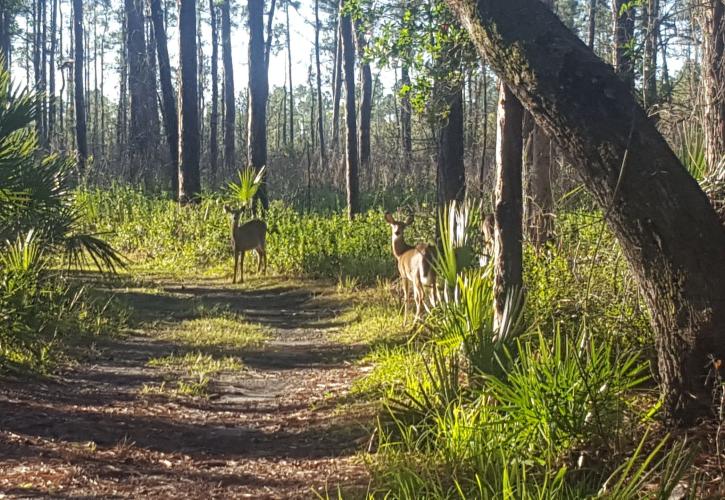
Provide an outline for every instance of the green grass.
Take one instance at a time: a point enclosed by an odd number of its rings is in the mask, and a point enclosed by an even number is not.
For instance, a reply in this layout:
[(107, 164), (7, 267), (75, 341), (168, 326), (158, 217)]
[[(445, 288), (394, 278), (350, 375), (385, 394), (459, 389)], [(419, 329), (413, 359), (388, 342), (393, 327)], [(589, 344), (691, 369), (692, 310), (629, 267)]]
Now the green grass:
[(220, 317), (208, 317), (185, 320), (160, 331), (158, 337), (181, 345), (188, 348), (235, 349), (242, 349), (257, 348), (261, 346), (268, 335), (266, 330), (262, 325), (247, 323), (239, 316), (224, 316)]
[[(145, 384), (141, 389), (142, 394), (169, 394), (194, 397), (202, 397), (208, 395), (208, 389), (214, 375), (224, 372), (236, 372), (243, 369), (243, 365), (238, 358), (227, 356), (217, 358), (197, 351), (193, 351), (182, 355), (174, 354), (158, 358), (153, 358), (146, 362), (148, 366), (160, 368), (170, 372), (164, 381), (158, 385)], [(178, 378), (178, 372), (182, 373), (182, 378)]]

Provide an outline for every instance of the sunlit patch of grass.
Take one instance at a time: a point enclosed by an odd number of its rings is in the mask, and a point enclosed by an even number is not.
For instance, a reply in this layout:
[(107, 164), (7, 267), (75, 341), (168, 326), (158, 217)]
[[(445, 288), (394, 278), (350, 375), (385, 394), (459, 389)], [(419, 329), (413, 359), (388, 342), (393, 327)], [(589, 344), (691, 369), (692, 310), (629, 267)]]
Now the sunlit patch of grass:
[(377, 395), (390, 397), (405, 389), (409, 380), (417, 379), (425, 371), (424, 364), (424, 354), (418, 349), (407, 345), (394, 347), (382, 346), (376, 349), (363, 359), (364, 363), (372, 365), (367, 374), (355, 381), (351, 389), (351, 394)]
[(173, 369), (186, 370), (191, 373), (198, 372), (202, 372), (210, 374), (225, 371), (234, 371), (241, 370), (243, 366), (240, 360), (234, 357), (227, 356), (220, 358), (215, 358), (208, 354), (204, 354), (200, 352), (192, 352), (182, 355), (172, 354), (167, 356), (151, 359), (146, 363), (150, 366)]
[(167, 340), (181, 344), (187, 347), (199, 347), (245, 349), (260, 347), (268, 335), (266, 329), (261, 325), (244, 322), (242, 318), (235, 316), (222, 316), (220, 317), (209, 317), (186, 320), (162, 332), (161, 337)]
[[(198, 397), (206, 396), (213, 376), (223, 371), (239, 371), (244, 367), (239, 359), (227, 356), (220, 358), (198, 352), (192, 352), (182, 355), (173, 354), (163, 357), (150, 359), (146, 365), (164, 369), (170, 372), (163, 382), (158, 385), (144, 385), (141, 390), (141, 394), (170, 394), (183, 396)], [(180, 371), (186, 374), (174, 377)]]

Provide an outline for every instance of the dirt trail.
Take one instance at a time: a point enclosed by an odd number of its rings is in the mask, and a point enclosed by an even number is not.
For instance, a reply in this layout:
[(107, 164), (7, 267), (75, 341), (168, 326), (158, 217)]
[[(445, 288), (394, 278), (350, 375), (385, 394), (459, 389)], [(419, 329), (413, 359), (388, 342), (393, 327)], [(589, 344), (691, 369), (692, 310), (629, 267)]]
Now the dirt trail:
[[(335, 301), (332, 294), (316, 285), (266, 281), (261, 289), (234, 287), (217, 282), (198, 282), (191, 286), (173, 282), (160, 282), (161, 292), (138, 288), (116, 291), (132, 307), (136, 332), (100, 344), (91, 358), (51, 379), (0, 381), (0, 497), (49, 497), (315, 498), (313, 490), (336, 497), (338, 485), (346, 489), (366, 488), (366, 469), (354, 455), (366, 446), (368, 434), (357, 416), (339, 410), (339, 402), (361, 370), (354, 362), (363, 349), (337, 344), (329, 338), (344, 304)], [(200, 307), (244, 314), (248, 321), (269, 327), (270, 337), (262, 347), (254, 349), (208, 349), (216, 355), (234, 356), (242, 360), (245, 369), (216, 374), (207, 388), (208, 398), (180, 397), (164, 393), (149, 393), (143, 387), (158, 387), (169, 378), (169, 371), (148, 365), (149, 359), (190, 350), (153, 333), (195, 316)]]

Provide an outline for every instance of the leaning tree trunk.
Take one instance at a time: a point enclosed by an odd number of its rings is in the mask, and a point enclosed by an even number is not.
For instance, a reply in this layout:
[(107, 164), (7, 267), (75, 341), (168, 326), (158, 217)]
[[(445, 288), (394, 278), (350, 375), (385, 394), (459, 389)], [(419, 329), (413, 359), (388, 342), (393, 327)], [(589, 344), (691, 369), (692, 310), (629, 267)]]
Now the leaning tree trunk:
[(217, 8), (214, 0), (209, 0), (210, 19), (212, 42), (211, 63), (212, 97), (210, 123), (209, 148), (210, 148), (210, 175), (212, 183), (215, 182), (218, 166), (218, 102), (219, 98), (218, 93), (218, 25), (216, 12)]
[(232, 172), (236, 164), (235, 137), (235, 110), (234, 87), (233, 68), (231, 46), (231, 39), (230, 0), (225, 0), (222, 4), (222, 52), (224, 72), (224, 163), (226, 172)]
[(635, 14), (633, 4), (627, 0), (612, 0), (613, 30), (613, 63), (615, 70), (620, 77), (632, 89), (634, 85), (634, 67), (632, 59), (632, 51), (631, 42), (634, 36)]
[(494, 222), (494, 324), (497, 329), (504, 325), (508, 306), (515, 304), (523, 284), (522, 243), (522, 130), (523, 108), (518, 100), (503, 82), (500, 85), (497, 118), (496, 171)]
[(78, 156), (78, 166), (79, 174), (84, 175), (85, 173), (87, 154), (87, 138), (85, 108), (83, 77), (84, 46), (83, 41), (83, 9), (82, 0), (73, 0), (74, 53), (75, 60), (74, 67), (74, 85), (76, 141)]
[(721, 169), (717, 174), (720, 178), (725, 177), (725, 114), (725, 4), (720, 0), (709, 0), (703, 10), (705, 14), (703, 40), (703, 75), (705, 91), (705, 121), (706, 151), (707, 162), (710, 169)]
[[(264, 0), (248, 0), (248, 17), (250, 38), (249, 43), (249, 108), (248, 131), (248, 164), (258, 170), (267, 164), (266, 110), (268, 94), (268, 76), (265, 61), (265, 47), (263, 31), (264, 27), (263, 16)], [(265, 181), (258, 191), (258, 198), (265, 210), (269, 207)]]
[(179, 192), (179, 132), (176, 100), (172, 83), (171, 71), (163, 13), (161, 7), (161, 0), (151, 0), (151, 9), (157, 53), (161, 91), (162, 112), (167, 142), (170, 154), (170, 166), (168, 174), (170, 181), (172, 197), (178, 200)]
[(464, 153), (464, 123), (463, 100), (463, 84), (459, 81), (452, 90), (447, 88), (443, 90), (448, 108), (446, 121), (441, 128), (439, 135), (437, 158), (437, 195), (439, 207), (444, 207), (446, 203), (453, 201), (460, 201), (464, 200), (466, 187), (465, 176)]
[(674, 421), (687, 422), (709, 410), (713, 376), (708, 377), (709, 369), (716, 369), (712, 360), (725, 360), (725, 232), (706, 196), (682, 165), (636, 101), (627, 84), (618, 79), (611, 67), (599, 59), (542, 4), (528, 0), (447, 0), (471, 35), (473, 43), (534, 118), (568, 155), (589, 192), (604, 211), (606, 220), (618, 239), (650, 309), (657, 348), (659, 372), (667, 413)]
[(200, 139), (198, 98), (196, 28), (196, 2), (192, 0), (179, 0), (179, 31), (180, 47), (179, 51), (180, 73), (179, 109), (180, 113), (179, 150), (180, 154), (179, 163), (179, 200), (181, 204), (199, 202), (201, 189), (200, 180)]
[(359, 193), (358, 154), (357, 125), (355, 101), (355, 50), (353, 36), (352, 22), (349, 14), (343, 14), (346, 0), (340, 0), (340, 30), (342, 46), (344, 80), (346, 93), (345, 105), (346, 113), (346, 168), (347, 190), (347, 204), (348, 216), (351, 220), (360, 210)]

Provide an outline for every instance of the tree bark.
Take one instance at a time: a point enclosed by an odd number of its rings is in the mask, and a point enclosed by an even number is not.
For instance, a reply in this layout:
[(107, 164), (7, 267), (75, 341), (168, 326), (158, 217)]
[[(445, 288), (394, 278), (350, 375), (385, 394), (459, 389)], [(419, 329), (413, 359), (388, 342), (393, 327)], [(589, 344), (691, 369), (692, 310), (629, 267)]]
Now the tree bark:
[(648, 0), (644, 3), (646, 30), (645, 35), (643, 61), (643, 103), (644, 107), (650, 114), (657, 101), (657, 80), (656, 76), (657, 68), (657, 56), (659, 25), (659, 0)]
[(320, 166), (320, 172), (326, 163), (326, 154), (324, 134), (324, 112), (322, 94), (322, 83), (320, 57), (320, 45), (319, 36), (320, 30), (319, 7), (319, 0), (315, 0), (315, 52), (316, 74), (316, 88), (318, 115), (317, 124), (319, 138)]
[(132, 180), (136, 179), (142, 166), (147, 163), (149, 154), (154, 145), (149, 131), (150, 123), (150, 105), (149, 97), (154, 95), (153, 88), (149, 79), (149, 73), (142, 6), (139, 0), (125, 0), (126, 24), (126, 36), (128, 71), (128, 86), (130, 101), (130, 113), (129, 136), (130, 176)]
[(369, 175), (371, 151), (371, 139), (370, 135), (371, 123), (372, 101), (372, 76), (369, 62), (365, 59), (365, 52), (367, 45), (365, 35), (362, 31), (362, 25), (357, 22), (355, 27), (356, 37), (356, 46), (360, 64), (361, 97), (359, 111), (360, 118), (359, 131), (359, 154), (360, 168), (365, 175)]
[(179, 51), (180, 73), (179, 110), (180, 114), (179, 125), (179, 203), (199, 203), (201, 190), (200, 179), (200, 144), (199, 121), (197, 69), (196, 4), (195, 0), (179, 0)]
[[(263, 31), (264, 27), (263, 16), (264, 0), (248, 0), (249, 44), (249, 108), (248, 131), (248, 164), (258, 170), (266, 165), (267, 159), (266, 110), (268, 94), (268, 76), (265, 63), (265, 47)], [(268, 207), (268, 200), (266, 188), (266, 182), (264, 182), (258, 191), (258, 199), (266, 211)]]
[(516, 297), (522, 288), (523, 281), (522, 246), (522, 130), (523, 108), (518, 100), (503, 82), (500, 85), (497, 118), (496, 173), (494, 220), (494, 324), (497, 329), (504, 324), (507, 303)]
[(719, 178), (725, 178), (725, 113), (725, 4), (720, 0), (708, 0), (704, 8), (703, 59), (703, 66), (702, 71), (705, 90), (705, 119), (706, 157), (709, 168), (716, 174)]
[(212, 97), (210, 123), (209, 149), (210, 159), (210, 176), (213, 183), (216, 178), (218, 167), (218, 103), (219, 99), (218, 90), (218, 27), (215, 0), (209, 0), (210, 18), (212, 41), (211, 63)]
[(342, 90), (342, 64), (343, 57), (342, 52), (341, 29), (341, 16), (338, 14), (335, 42), (332, 85), (333, 85), (332, 135), (331, 146), (334, 151), (337, 151), (339, 147), (339, 113)]
[(585, 186), (605, 212), (606, 219), (618, 240), (648, 304), (656, 337), (659, 372), (667, 413), (674, 421), (688, 422), (708, 411), (713, 377), (707, 378), (712, 359), (725, 359), (725, 232), (706, 196), (682, 165), (633, 97), (628, 85), (617, 78), (610, 66), (601, 61), (542, 4), (525, 0), (447, 0), (471, 35), (473, 43), (538, 123), (570, 158)]
[(170, 155), (170, 166), (168, 174), (173, 198), (178, 200), (179, 194), (179, 131), (176, 100), (172, 80), (166, 33), (161, 5), (161, 0), (151, 0), (151, 8), (158, 61), (162, 103), (162, 112), (166, 137)]
[(456, 84), (455, 89), (444, 89), (446, 102), (448, 107), (448, 116), (440, 131), (437, 158), (437, 185), (438, 205), (442, 208), (450, 201), (463, 201), (465, 194), (464, 135), (463, 87), (462, 82)]
[(224, 0), (222, 4), (222, 44), (224, 75), (224, 161), (226, 172), (233, 172), (236, 164), (235, 135), (235, 119), (236, 105), (235, 107), (233, 68), (231, 46), (230, 0)]
[(592, 50), (594, 50), (594, 43), (596, 27), (596, 14), (597, 0), (589, 0), (588, 23), (588, 47)]
[(3, 69), (9, 70), (11, 63), (11, 53), (12, 49), (11, 36), (11, 30), (13, 18), (13, 13), (8, 6), (3, 6), (0, 10), (0, 55), (2, 58)]
[(352, 22), (349, 14), (342, 15), (346, 0), (340, 0), (340, 30), (342, 46), (344, 78), (346, 94), (345, 106), (346, 112), (346, 165), (347, 205), (348, 217), (352, 219), (360, 212), (358, 164), (359, 160), (358, 152), (357, 123), (355, 100), (355, 50), (353, 36)]
[[(48, 126), (48, 133), (49, 141), (52, 146), (52, 140), (55, 127), (56, 104), (55, 95), (55, 69), (56, 61), (55, 61), (57, 46), (57, 30), (58, 0), (52, 0), (51, 20), (50, 31), (51, 41), (50, 46), (50, 50), (48, 58), (49, 82)], [(3, 21), (0, 18), (0, 23)]]
[(74, 65), (74, 86), (76, 142), (79, 174), (82, 176), (86, 174), (87, 146), (87, 139), (83, 75), (84, 48), (83, 41), (83, 9), (82, 0), (73, 0), (74, 53), (75, 62)]
[(634, 37), (635, 14), (633, 5), (627, 0), (612, 0), (613, 28), (613, 65), (620, 78), (627, 83), (630, 88), (634, 88), (634, 68), (632, 60), (632, 53), (634, 49), (631, 45)]
[(292, 60), (289, 13), (289, 0), (285, 4), (286, 26), (286, 40), (288, 60), (288, 82), (289, 88), (288, 92), (289, 102), (289, 141), (293, 150), (295, 141), (294, 132), (294, 97)]
[(265, 43), (265, 65), (268, 74), (271, 51), (271, 47), (273, 36), (273, 23), (276, 4), (276, 0), (272, 0), (271, 3), (267, 21)]

